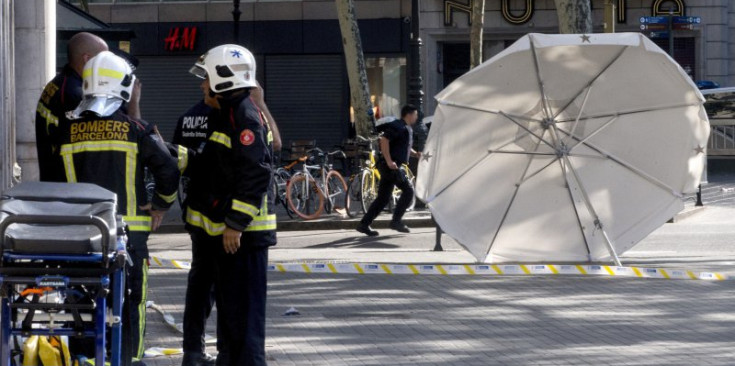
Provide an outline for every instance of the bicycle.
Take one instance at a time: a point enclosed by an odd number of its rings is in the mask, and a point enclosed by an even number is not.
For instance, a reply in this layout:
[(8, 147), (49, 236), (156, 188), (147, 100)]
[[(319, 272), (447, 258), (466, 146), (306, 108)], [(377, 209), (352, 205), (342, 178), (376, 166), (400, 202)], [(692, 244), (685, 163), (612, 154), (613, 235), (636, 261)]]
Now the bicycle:
[[(335, 155), (341, 155), (344, 159), (344, 153), (340, 150), (336, 150), (325, 155), (321, 149), (315, 148), (309, 151), (309, 159), (303, 163), (301, 170), (293, 174), (286, 187), (286, 199), (291, 209), (300, 217), (306, 220), (318, 218), (326, 208), (327, 213), (342, 209), (346, 201), (347, 185), (341, 174), (332, 168), (329, 158)], [(307, 164), (317, 159), (321, 161), (316, 164)], [(317, 174), (318, 179), (313, 176), (312, 171)]]
[(275, 196), (275, 204), (281, 204), (289, 217), (293, 219), (297, 217), (294, 211), (289, 207), (286, 192), (287, 185), (291, 177), (291, 172), (296, 165), (300, 163), (304, 163), (307, 159), (307, 156), (303, 156), (286, 165), (278, 168), (274, 169), (272, 183)]
[[(348, 190), (345, 205), (348, 216), (353, 217), (357, 217), (358, 211), (361, 210), (363, 214), (367, 213), (370, 206), (377, 196), (380, 178), (380, 172), (377, 166), (375, 150), (371, 148), (367, 153), (368, 158), (365, 162), (359, 173), (352, 175), (349, 180)], [(394, 187), (391, 199), (388, 204), (387, 211), (392, 212), (402, 192), (400, 188)], [(409, 168), (407, 164), (402, 164), (400, 168), (414, 187), (416, 178)], [(407, 209), (408, 212), (415, 207), (415, 195)], [(367, 141), (374, 142), (378, 138), (372, 138)], [(366, 140), (363, 137), (359, 139)]]

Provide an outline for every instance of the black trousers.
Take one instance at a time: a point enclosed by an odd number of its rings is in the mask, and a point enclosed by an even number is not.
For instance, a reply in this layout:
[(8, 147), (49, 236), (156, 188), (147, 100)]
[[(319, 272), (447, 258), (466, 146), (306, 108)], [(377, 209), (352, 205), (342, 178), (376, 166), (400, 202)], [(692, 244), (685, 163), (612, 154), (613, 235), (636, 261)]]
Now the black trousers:
[(218, 351), (217, 366), (267, 366), (265, 358), (265, 335), (266, 293), (268, 249), (250, 242), (254, 236), (243, 232), (240, 249), (234, 254), (225, 254), (222, 242), (222, 236), (210, 236), (198, 229), (191, 233), (192, 240), (198, 242), (194, 245), (210, 250), (215, 256), (215, 279), (217, 314), (217, 345)]
[(148, 265), (149, 255), (147, 247), (148, 232), (138, 232), (132, 231), (128, 233), (129, 243), (128, 253), (133, 261), (133, 266), (128, 268), (126, 286), (129, 290), (129, 294), (126, 300), (129, 313), (129, 318), (131, 354), (133, 359), (141, 359), (145, 350), (144, 343), (144, 339), (146, 327), (146, 308), (148, 281)]
[(385, 164), (381, 162), (378, 167), (381, 176), (379, 184), (377, 197), (361, 220), (361, 223), (369, 226), (389, 202), (392, 197), (393, 191), (396, 186), (403, 191), (394, 209), (392, 220), (394, 222), (400, 222), (412, 200), (414, 195), (414, 190), (411, 183), (400, 170), (393, 170), (388, 168)]
[(216, 265), (216, 256), (214, 251), (208, 244), (196, 239), (192, 234), (192, 258), (191, 267), (188, 274), (188, 279), (183, 320), (183, 349), (185, 353), (204, 353), (206, 347), (204, 339), (206, 324), (215, 302), (215, 294), (214, 289)]

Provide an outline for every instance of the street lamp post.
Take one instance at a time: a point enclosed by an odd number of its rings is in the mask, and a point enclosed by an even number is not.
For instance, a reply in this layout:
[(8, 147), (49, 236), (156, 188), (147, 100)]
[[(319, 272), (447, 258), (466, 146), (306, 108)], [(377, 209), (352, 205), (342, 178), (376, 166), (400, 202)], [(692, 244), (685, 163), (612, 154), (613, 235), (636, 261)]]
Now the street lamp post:
[(420, 55), (421, 53), (422, 41), (420, 37), (419, 8), (419, 0), (412, 0), (411, 30), (410, 34), (408, 59), (408, 88), (407, 92), (408, 96), (408, 102), (418, 108), (419, 114), (419, 121), (416, 123), (420, 123), (424, 115), (423, 110), (423, 85)]
[(240, 0), (233, 0), (234, 10), (232, 11), (233, 19), (233, 36), (234, 42), (235, 44), (239, 44), (239, 23), (241, 12), (239, 9), (240, 5)]

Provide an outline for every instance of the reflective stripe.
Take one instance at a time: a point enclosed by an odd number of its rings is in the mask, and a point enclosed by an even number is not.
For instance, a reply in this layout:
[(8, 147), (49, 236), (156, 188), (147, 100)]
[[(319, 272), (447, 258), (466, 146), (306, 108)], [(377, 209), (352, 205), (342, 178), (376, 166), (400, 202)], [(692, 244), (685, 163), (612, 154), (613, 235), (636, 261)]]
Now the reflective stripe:
[(166, 202), (169, 203), (173, 203), (175, 200), (177, 196), (177, 192), (172, 193), (174, 194), (168, 195), (164, 195), (160, 193), (156, 192), (156, 194)]
[[(102, 68), (98, 68), (97, 71), (97, 75), (102, 76), (109, 77), (121, 80), (124, 79), (125, 74), (122, 72), (115, 70)], [(83, 73), (82, 78), (84, 78), (88, 77), (92, 75), (92, 68), (88, 68), (83, 70)]]
[(276, 230), (277, 226), (277, 220), (275, 214), (269, 214), (271, 215), (266, 215), (255, 217), (250, 224), (244, 231), (259, 231)]
[(52, 124), (58, 127), (59, 121), (58, 117), (53, 114), (47, 107), (40, 102), (39, 102), (37, 106), (37, 111), (46, 121), (46, 130), (48, 134), (48, 126)]
[(144, 338), (146, 326), (146, 304), (147, 300), (148, 278), (148, 260), (144, 258), (141, 262), (142, 270), (142, 278), (141, 301), (138, 305), (138, 339), (137, 352), (134, 352), (136, 358), (141, 359), (144, 357)]
[(209, 139), (209, 140), (222, 144), (228, 148), (231, 148), (231, 141), (230, 137), (225, 134), (218, 132), (213, 132)]
[(270, 144), (273, 142), (273, 135), (272, 131), (269, 130), (267, 136), (267, 143)]
[(203, 229), (208, 235), (213, 236), (217, 236), (222, 235), (225, 229), (225, 224), (221, 223), (214, 222), (199, 212), (190, 208), (187, 208), (186, 217), (186, 222), (191, 225)]
[(183, 146), (179, 145), (178, 146), (178, 152), (177, 156), (178, 160), (178, 168), (180, 172), (182, 172), (187, 169), (188, 163), (188, 149)]
[(132, 231), (136, 231), (151, 232), (151, 227), (152, 221), (150, 216), (141, 216), (127, 215), (122, 217), (123, 218), (128, 227)]
[(232, 202), (232, 209), (246, 214), (254, 218), (257, 216), (260, 210), (256, 207), (247, 203), (237, 200), (233, 199)]
[[(73, 154), (84, 152), (97, 152), (116, 151), (126, 153), (125, 175), (126, 207), (125, 213), (129, 216), (134, 216), (137, 212), (137, 205), (135, 184), (138, 147), (137, 143), (125, 141), (109, 140), (103, 140), (101, 141), (85, 141), (69, 144), (65, 144), (61, 146), (60, 154), (63, 158), (65, 166), (67, 178), (68, 182), (77, 182), (73, 159)], [(150, 231), (150, 221), (146, 230), (135, 230), (138, 231)]]

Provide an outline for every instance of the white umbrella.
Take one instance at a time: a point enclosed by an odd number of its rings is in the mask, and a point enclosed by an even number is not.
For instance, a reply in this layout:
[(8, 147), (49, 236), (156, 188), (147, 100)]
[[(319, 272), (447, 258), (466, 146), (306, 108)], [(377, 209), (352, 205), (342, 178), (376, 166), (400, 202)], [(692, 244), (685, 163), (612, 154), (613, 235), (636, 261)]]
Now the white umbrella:
[(695, 190), (700, 180), (709, 128), (701, 94), (686, 73), (656, 45), (639, 33), (564, 35), (528, 34), (499, 54), (456, 80), (436, 96), (438, 103), (433, 124), (418, 169), (417, 196), (428, 203), (438, 225), (483, 262), (553, 261), (566, 262), (618, 260), (618, 256), (682, 210), (685, 195)]

